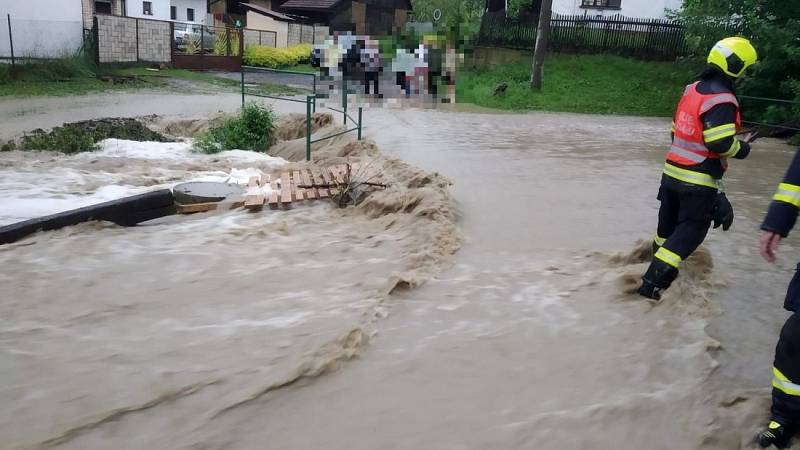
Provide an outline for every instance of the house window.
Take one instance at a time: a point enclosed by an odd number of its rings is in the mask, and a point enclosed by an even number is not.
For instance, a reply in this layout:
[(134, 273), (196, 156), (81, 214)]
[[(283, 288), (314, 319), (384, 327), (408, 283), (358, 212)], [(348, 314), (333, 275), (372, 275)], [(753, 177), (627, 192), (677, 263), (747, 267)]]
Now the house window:
[(173, 20), (177, 20), (177, 7), (173, 6), (171, 6), (170, 9), (170, 19)]
[(152, 2), (148, 1), (143, 1), (143, 15), (148, 15), (152, 16), (153, 15), (152, 10)]
[(621, 9), (621, 0), (582, 0), (581, 8), (596, 8), (601, 9), (605, 8), (612, 9)]
[(194, 11), (195, 10), (191, 8), (187, 8), (187, 21), (194, 22), (195, 18)]
[(94, 9), (96, 14), (112, 14), (112, 6), (110, 1), (94, 1)]

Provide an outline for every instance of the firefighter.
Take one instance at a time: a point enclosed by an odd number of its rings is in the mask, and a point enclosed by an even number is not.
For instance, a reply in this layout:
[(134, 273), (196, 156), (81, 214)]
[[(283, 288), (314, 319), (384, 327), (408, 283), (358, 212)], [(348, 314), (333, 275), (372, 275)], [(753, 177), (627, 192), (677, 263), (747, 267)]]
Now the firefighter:
[(658, 219), (657, 234), (653, 243), (653, 259), (643, 278), (638, 294), (657, 301), (677, 276), (681, 262), (694, 252), (704, 239), (712, 222), (717, 229), (720, 225), (727, 231), (733, 223), (733, 210), (722, 189), (721, 179), (727, 167), (727, 158), (745, 159), (751, 150), (748, 139), (737, 139), (741, 124), (740, 110), (734, 87), (747, 68), (756, 63), (757, 53), (749, 41), (739, 37), (730, 37), (717, 42), (708, 55), (708, 65), (695, 83), (686, 86), (673, 118), (671, 147), (667, 155), (657, 199), (661, 202)]
[[(797, 271), (789, 285), (783, 308), (793, 313), (784, 324), (776, 348), (773, 367), (772, 396), (772, 419), (765, 429), (758, 435), (757, 439), (760, 446), (766, 448), (774, 444), (782, 448), (800, 423), (800, 317), (797, 313), (800, 308), (800, 263)], [(760, 250), (762, 257), (771, 264), (776, 260), (776, 252), (781, 239), (786, 237), (795, 224), (800, 206), (800, 150), (795, 156), (782, 183), (780, 183), (761, 228)]]

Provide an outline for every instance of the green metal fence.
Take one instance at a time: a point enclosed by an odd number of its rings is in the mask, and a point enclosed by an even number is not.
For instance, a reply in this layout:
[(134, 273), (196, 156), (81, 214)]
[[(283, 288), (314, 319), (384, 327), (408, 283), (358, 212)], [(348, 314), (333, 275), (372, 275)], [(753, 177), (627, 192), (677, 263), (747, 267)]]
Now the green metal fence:
[[(311, 145), (329, 139), (352, 132), (357, 132), (357, 139), (362, 140), (363, 108), (358, 106), (357, 120), (348, 113), (347, 90), (345, 80), (342, 80), (341, 90), (342, 94), (342, 100), (341, 109), (326, 106), (326, 108), (342, 114), (345, 130), (334, 134), (315, 139), (311, 135), (311, 124), (312, 114), (316, 112), (317, 106), (317, 85), (318, 79), (317, 74), (312, 73), (247, 66), (243, 65), (241, 71), (241, 87), (242, 107), (244, 107), (247, 96), (274, 99), (306, 104), (306, 160), (311, 161)], [(309, 77), (312, 83), (312, 95), (299, 96), (273, 95), (251, 88), (245, 77), (245, 73), (255, 73), (285, 75)], [(347, 128), (349, 121), (354, 124), (353, 128)]]

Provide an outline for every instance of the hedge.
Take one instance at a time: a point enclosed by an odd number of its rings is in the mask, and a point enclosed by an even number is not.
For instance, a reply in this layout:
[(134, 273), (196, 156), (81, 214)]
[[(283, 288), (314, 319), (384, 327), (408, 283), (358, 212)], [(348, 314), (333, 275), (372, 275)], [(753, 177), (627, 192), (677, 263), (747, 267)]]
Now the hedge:
[(272, 68), (281, 68), (309, 62), (312, 49), (312, 45), (308, 44), (300, 44), (285, 48), (276, 48), (264, 46), (254, 45), (247, 46), (244, 53), (244, 62), (246, 65)]

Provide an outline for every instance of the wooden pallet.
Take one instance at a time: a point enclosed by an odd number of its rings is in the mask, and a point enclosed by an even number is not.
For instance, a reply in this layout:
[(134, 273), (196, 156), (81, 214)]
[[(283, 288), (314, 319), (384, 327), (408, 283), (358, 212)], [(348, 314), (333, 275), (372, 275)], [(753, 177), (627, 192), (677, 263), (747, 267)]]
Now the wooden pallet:
[[(263, 177), (257, 176), (250, 177), (244, 200), (230, 203), (207, 203), (184, 205), (176, 205), (178, 213), (186, 214), (216, 210), (223, 204), (231, 209), (243, 207), (249, 210), (258, 210), (267, 205), (272, 208), (288, 207), (293, 203), (308, 200), (324, 199), (333, 196), (336, 191), (336, 186), (345, 183), (348, 177), (347, 173), (355, 170), (352, 165), (337, 165), (317, 171), (307, 169), (285, 172), (275, 179), (271, 179), (269, 175)], [(269, 192), (263, 188), (269, 186)]]
[[(243, 206), (248, 209), (255, 210), (267, 205), (273, 208), (288, 207), (293, 203), (309, 200), (323, 199), (331, 197), (336, 190), (334, 186), (344, 183), (347, 178), (347, 172), (354, 170), (347, 165), (337, 165), (317, 171), (306, 169), (282, 173), (279, 178), (270, 183), (270, 194), (265, 199), (263, 195), (253, 195)], [(259, 181), (250, 180), (252, 184), (257, 182), (256, 186), (262, 186)]]

